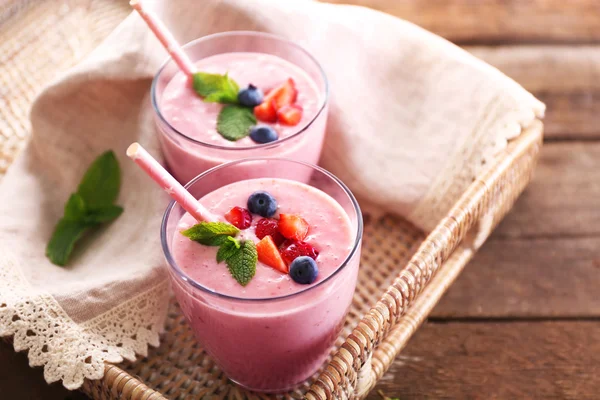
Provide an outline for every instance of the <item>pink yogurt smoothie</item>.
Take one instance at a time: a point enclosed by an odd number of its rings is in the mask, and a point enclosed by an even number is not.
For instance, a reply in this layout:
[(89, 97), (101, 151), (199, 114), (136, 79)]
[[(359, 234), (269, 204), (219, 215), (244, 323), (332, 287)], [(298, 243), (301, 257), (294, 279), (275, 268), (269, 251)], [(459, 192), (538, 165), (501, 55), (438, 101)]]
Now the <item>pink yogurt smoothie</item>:
[[(267, 93), (271, 88), (279, 86), (289, 78), (294, 79), (298, 93), (296, 103), (303, 108), (302, 119), (298, 125), (288, 126), (277, 123), (258, 123), (272, 126), (279, 133), (279, 140), (265, 145), (258, 145), (248, 137), (235, 141), (230, 141), (222, 137), (217, 131), (217, 118), (223, 104), (204, 102), (192, 88), (187, 76), (181, 72), (177, 73), (166, 86), (159, 100), (159, 110), (170, 126), (157, 121), (163, 149), (168, 165), (177, 179), (182, 182), (187, 182), (200, 173), (224, 162), (242, 158), (269, 156), (284, 157), (317, 164), (320, 154), (325, 130), (326, 118), (317, 118), (323, 104), (325, 94), (320, 92), (311, 78), (299, 67), (279, 57), (270, 54), (247, 52), (235, 52), (213, 55), (197, 62), (198, 71), (222, 74), (226, 73), (239, 84), (240, 88), (245, 88), (251, 83)], [(179, 131), (183, 136), (174, 132)], [(303, 132), (293, 138), (299, 132)]]
[[(319, 272), (316, 282), (311, 285), (302, 285), (294, 282), (289, 276), (259, 262), (256, 268), (256, 274), (247, 286), (243, 287), (233, 279), (224, 263), (216, 264), (217, 248), (201, 245), (176, 232), (171, 245), (174, 260), (185, 274), (208, 290), (232, 297), (226, 298), (192, 288), (175, 276), (173, 280), (175, 294), (184, 313), (201, 344), (231, 379), (248, 388), (260, 391), (281, 391), (292, 387), (312, 375), (324, 361), (342, 326), (354, 292), (360, 255), (358, 250), (340, 271), (339, 268), (349, 256), (355, 244), (356, 232), (343, 208), (330, 196), (311, 186), (285, 179), (261, 179), (244, 180), (219, 188), (199, 200), (216, 215), (222, 216), (234, 206), (245, 206), (248, 196), (258, 190), (266, 190), (278, 200), (278, 213), (299, 214), (310, 224), (309, 236), (304, 240), (320, 250), (317, 260)], [(237, 237), (258, 242), (254, 232), (254, 224), (262, 217), (254, 215), (252, 226)], [(178, 222), (177, 231), (185, 230), (197, 222), (188, 213)]]

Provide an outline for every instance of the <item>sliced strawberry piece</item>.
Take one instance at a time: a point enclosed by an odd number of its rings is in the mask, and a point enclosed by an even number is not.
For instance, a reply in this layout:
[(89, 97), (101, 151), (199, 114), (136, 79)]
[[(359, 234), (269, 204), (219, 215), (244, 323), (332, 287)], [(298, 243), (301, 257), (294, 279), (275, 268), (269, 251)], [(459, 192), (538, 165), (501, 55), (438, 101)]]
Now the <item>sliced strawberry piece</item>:
[(288, 274), (288, 268), (282, 258), (277, 247), (273, 241), (273, 239), (268, 235), (256, 244), (256, 248), (258, 256), (258, 260), (263, 263), (283, 273)]
[(252, 220), (252, 215), (247, 209), (236, 206), (229, 211), (225, 214), (225, 219), (233, 225), (239, 229), (246, 229), (251, 226)]
[(256, 229), (255, 233), (258, 239), (262, 239), (267, 236), (271, 236), (274, 243), (278, 246), (282, 244), (285, 239), (279, 231), (278, 220), (274, 219), (267, 218), (263, 218), (258, 221), (256, 225)]
[(309, 225), (306, 220), (301, 217), (297, 215), (287, 214), (280, 214), (279, 225), (279, 230), (282, 234), (282, 235), (288, 239), (298, 240), (300, 241), (305, 239), (308, 233)]
[(280, 108), (277, 112), (277, 118), (279, 122), (285, 125), (293, 126), (298, 124), (302, 117), (303, 110), (301, 106), (294, 104), (290, 105), (287, 105)]
[(277, 112), (275, 108), (274, 109), (274, 104), (273, 100), (268, 101), (264, 100), (259, 106), (254, 107), (254, 114), (258, 120), (265, 122), (277, 122)]
[(277, 122), (277, 110), (286, 105), (290, 105), (294, 103), (297, 97), (297, 92), (294, 80), (290, 78), (282, 84), (269, 91), (265, 96), (262, 103), (254, 108), (254, 115), (260, 120), (264, 122)]
[(302, 256), (306, 256), (310, 257), (315, 260), (319, 254), (318, 250), (308, 243), (302, 241), (290, 240), (286, 240), (283, 244), (280, 249), (280, 254), (284, 261), (288, 266), (298, 257)]
[[(274, 89), (272, 97), (274, 104), (275, 109), (278, 110), (287, 105), (291, 105), (295, 102), (297, 98), (298, 92), (296, 88), (294, 80), (292, 78), (288, 78), (282, 85)], [(271, 96), (271, 91), (268, 95)]]

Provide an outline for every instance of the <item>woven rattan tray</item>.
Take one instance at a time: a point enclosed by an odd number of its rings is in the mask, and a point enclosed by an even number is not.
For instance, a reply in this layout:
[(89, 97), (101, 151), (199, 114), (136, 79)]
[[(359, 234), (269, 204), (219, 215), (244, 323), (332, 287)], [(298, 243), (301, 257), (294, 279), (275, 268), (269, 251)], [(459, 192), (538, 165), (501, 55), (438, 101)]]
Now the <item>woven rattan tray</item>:
[[(399, 217), (387, 216), (376, 219), (366, 216), (361, 267), (356, 294), (344, 328), (330, 359), (312, 379), (294, 391), (278, 397), (316, 399), (363, 398), (389, 367), (393, 360), (495, 226), (512, 206), (514, 201), (528, 183), (542, 142), (542, 124), (537, 120), (517, 139), (475, 180), (448, 214), (428, 236)], [(0, 56), (4, 65), (10, 59), (12, 68), (3, 68), (0, 74), (5, 104), (0, 109), (0, 175), (7, 167), (25, 139), (28, 131), (27, 112), (34, 93), (54, 74), (81, 59), (128, 13), (126, 2), (82, 0), (49, 1), (43, 2), (0, 0), (4, 7), (0, 16)], [(270, 396), (247, 392), (231, 383), (195, 341), (177, 306), (174, 302), (170, 307), (166, 333), (159, 348), (151, 350), (148, 357), (132, 363), (107, 366), (103, 380), (85, 382), (81, 390), (96, 399), (130, 399), (143, 400), (196, 398), (217, 399), (256, 399)], [(65, 41), (66, 37), (78, 37), (77, 41)], [(49, 66), (48, 59), (58, 60)]]

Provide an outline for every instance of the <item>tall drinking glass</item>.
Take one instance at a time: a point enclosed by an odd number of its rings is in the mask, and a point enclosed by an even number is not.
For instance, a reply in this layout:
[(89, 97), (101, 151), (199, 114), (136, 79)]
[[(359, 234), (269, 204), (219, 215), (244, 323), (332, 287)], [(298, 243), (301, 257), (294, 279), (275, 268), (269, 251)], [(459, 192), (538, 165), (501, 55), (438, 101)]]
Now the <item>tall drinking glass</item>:
[[(351, 248), (330, 275), (297, 292), (277, 297), (243, 298), (219, 293), (206, 287), (189, 276), (175, 260), (176, 256), (173, 252), (174, 235), (178, 233), (177, 226), (185, 211), (173, 201), (166, 210), (161, 229), (162, 244), (174, 293), (187, 320), (201, 345), (214, 359), (230, 379), (247, 388), (255, 391), (276, 392), (289, 389), (311, 376), (322, 365), (342, 327), (354, 294), (359, 264), (363, 225), (361, 211), (353, 195), (341, 181), (325, 170), (317, 166), (285, 159), (260, 158), (231, 162), (212, 169), (200, 175), (187, 184), (186, 188), (198, 199), (228, 184), (255, 178), (278, 178), (292, 180), (301, 177), (300, 181), (324, 192), (337, 202), (350, 221), (352, 236)], [(239, 169), (251, 171), (242, 178), (230, 172)]]

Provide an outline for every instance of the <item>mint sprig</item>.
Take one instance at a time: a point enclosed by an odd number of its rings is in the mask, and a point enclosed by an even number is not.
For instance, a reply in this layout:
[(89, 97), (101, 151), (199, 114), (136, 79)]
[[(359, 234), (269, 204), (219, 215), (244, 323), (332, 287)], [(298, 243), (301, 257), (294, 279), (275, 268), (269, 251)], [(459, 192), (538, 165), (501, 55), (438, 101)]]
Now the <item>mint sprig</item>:
[(217, 121), (217, 132), (226, 139), (232, 141), (236, 141), (249, 135), (251, 128), (256, 125), (257, 121), (251, 108), (237, 105), (227, 105), (219, 113)]
[(188, 229), (180, 232), (185, 236), (192, 240), (208, 246), (219, 246), (216, 257), (218, 263), (225, 262), (232, 276), (241, 286), (246, 286), (255, 275), (258, 258), (255, 244), (252, 240), (240, 241), (234, 238), (240, 232), (238, 228), (230, 224), (222, 222), (201, 222)]
[(256, 272), (256, 266), (258, 259), (257, 251), (254, 242), (250, 240), (247, 240), (240, 243), (240, 247), (228, 257), (225, 261), (231, 274), (242, 286), (246, 286), (254, 276)]
[(230, 224), (222, 222), (202, 222), (195, 225), (188, 229), (180, 232), (185, 236), (192, 240), (208, 246), (219, 246), (229, 239), (226, 239), (231, 236), (234, 237), (239, 233), (239, 229)]
[(258, 123), (251, 107), (247, 107), (240, 105), (238, 99), (239, 85), (226, 74), (222, 75), (202, 72), (198, 72), (193, 75), (193, 87), (196, 93), (206, 102), (215, 102), (227, 105), (222, 108), (218, 116), (217, 123), (217, 132), (225, 139), (231, 141), (236, 141), (249, 135), (251, 128)]
[(200, 72), (196, 72), (193, 76), (193, 89), (207, 102), (215, 102), (225, 104), (238, 104), (238, 99), (239, 85), (226, 74), (224, 75)]
[(241, 245), (239, 241), (233, 237), (229, 236), (220, 246), (216, 256), (218, 264), (230, 258), (240, 249)]
[(113, 151), (107, 151), (98, 157), (87, 170), (78, 187), (77, 191), (70, 196), (64, 208), (64, 214), (57, 224), (46, 249), (46, 255), (52, 263), (61, 266), (66, 265), (76, 243), (84, 234), (88, 230), (115, 219), (124, 211), (121, 207), (113, 204), (118, 195), (120, 187), (120, 167)]

